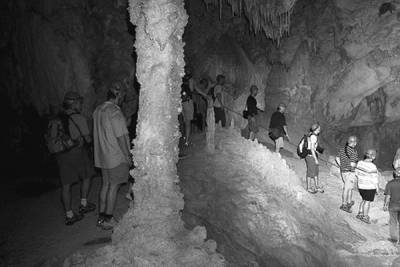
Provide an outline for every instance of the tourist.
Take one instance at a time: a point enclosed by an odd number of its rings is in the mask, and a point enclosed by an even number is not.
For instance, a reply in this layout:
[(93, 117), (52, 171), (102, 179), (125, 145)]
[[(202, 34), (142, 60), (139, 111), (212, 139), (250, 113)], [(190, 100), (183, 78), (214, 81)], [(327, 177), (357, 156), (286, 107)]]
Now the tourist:
[(362, 200), (359, 207), (359, 211), (356, 217), (365, 223), (370, 224), (369, 211), (371, 202), (375, 201), (374, 200), (375, 194), (379, 191), (378, 180), (378, 171), (376, 166), (373, 162), (376, 157), (376, 152), (374, 149), (370, 149), (366, 152), (364, 160), (359, 161), (356, 166), (355, 173), (357, 180), (358, 189), (361, 196)]
[(193, 81), (191, 71), (188, 67), (185, 75), (183, 78), (181, 94), (182, 104), (182, 113), (184, 125), (184, 144), (185, 146), (189, 146), (189, 140), (191, 132), (191, 123), (194, 117), (194, 106), (192, 97), (193, 91)]
[[(65, 94), (63, 104), (65, 112), (59, 117), (64, 118), (63, 124), (72, 140), (76, 140), (78, 145), (67, 151), (59, 153), (56, 155), (60, 176), (62, 188), (62, 198), (66, 216), (65, 221), (65, 225), (71, 225), (82, 219), (84, 214), (96, 210), (96, 205), (95, 204), (88, 202), (88, 196), (91, 178), (94, 174), (94, 169), (91, 160), (89, 159), (87, 147), (85, 144), (90, 144), (92, 140), (86, 118), (81, 113), (83, 98), (76, 92), (70, 91)], [(79, 209), (79, 213), (74, 213), (72, 210), (71, 197), (72, 199), (71, 185), (79, 181), (81, 179), (81, 197)]]
[(252, 85), (250, 89), (250, 94), (247, 99), (246, 105), (247, 109), (247, 115), (249, 132), (249, 136), (250, 140), (254, 141), (256, 133), (258, 132), (258, 126), (256, 120), (256, 116), (258, 112), (256, 96), (258, 92), (258, 90), (257, 86), (253, 85)]
[(224, 107), (224, 97), (225, 87), (224, 89), (225, 81), (225, 76), (223, 75), (218, 75), (216, 79), (217, 83), (213, 89), (212, 96), (214, 100), (214, 105), (213, 103), (214, 108), (215, 118), (215, 122), (217, 125), (220, 121), (223, 128), (226, 126), (226, 117)]
[(400, 227), (400, 168), (396, 168), (393, 173), (393, 180), (389, 181), (386, 186), (384, 194), (385, 194), (384, 207), (383, 206), (384, 211), (389, 211), (390, 218), (389, 221), (390, 238), (393, 242), (397, 242), (397, 244), (400, 244), (399, 225)]
[(105, 230), (113, 229), (117, 222), (113, 215), (118, 190), (120, 185), (128, 181), (129, 173), (129, 168), (132, 163), (130, 151), (129, 133), (128, 132), (125, 118), (119, 106), (122, 102), (124, 96), (122, 90), (120, 82), (115, 82), (111, 87), (107, 94), (107, 101), (97, 107), (93, 113), (94, 127), (94, 146), (95, 166), (101, 168), (102, 174), (102, 185), (100, 193), (100, 212), (97, 225)]
[(323, 193), (324, 191), (320, 183), (319, 178), (319, 168), (318, 153), (317, 149), (318, 145), (318, 139), (321, 129), (320, 124), (316, 123), (311, 126), (310, 131), (307, 137), (307, 149), (309, 152), (305, 158), (307, 170), (306, 173), (306, 190), (310, 193), (314, 194), (318, 192)]
[(286, 109), (286, 105), (282, 103), (278, 106), (277, 111), (275, 111), (272, 115), (270, 120), (269, 131), (270, 131), (269, 136), (274, 140), (275, 144), (275, 152), (279, 154), (280, 150), (284, 147), (284, 137), (285, 137), (289, 140), (287, 125), (286, 120), (284, 113)]
[(400, 148), (398, 148), (395, 155), (393, 162), (393, 168), (396, 169), (400, 167)]
[(351, 213), (351, 208), (354, 204), (354, 201), (352, 199), (352, 193), (355, 186), (356, 179), (355, 172), (356, 165), (358, 161), (358, 152), (355, 148), (357, 144), (357, 136), (350, 136), (345, 146), (340, 149), (337, 158), (336, 156), (336, 161), (340, 167), (341, 176), (343, 181), (342, 201), (342, 205), (340, 207), (341, 210)]

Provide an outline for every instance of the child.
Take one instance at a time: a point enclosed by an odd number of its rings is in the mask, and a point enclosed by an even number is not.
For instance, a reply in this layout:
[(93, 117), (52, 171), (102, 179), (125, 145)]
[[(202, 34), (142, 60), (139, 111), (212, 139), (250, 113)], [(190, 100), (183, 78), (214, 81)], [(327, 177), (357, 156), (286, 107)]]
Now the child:
[(370, 203), (374, 201), (375, 194), (379, 190), (378, 181), (378, 171), (376, 166), (373, 162), (376, 157), (376, 151), (373, 149), (369, 149), (365, 155), (364, 160), (358, 162), (356, 166), (355, 173), (357, 180), (358, 187), (362, 200), (359, 207), (359, 212), (355, 217), (366, 223), (371, 224), (370, 219), (368, 214), (370, 207)]

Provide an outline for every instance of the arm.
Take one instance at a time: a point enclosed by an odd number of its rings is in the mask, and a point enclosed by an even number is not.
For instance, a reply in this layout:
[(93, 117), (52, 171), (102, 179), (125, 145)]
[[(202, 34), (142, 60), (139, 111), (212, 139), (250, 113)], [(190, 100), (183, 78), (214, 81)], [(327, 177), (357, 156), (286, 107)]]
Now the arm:
[[(199, 88), (195, 82), (193, 87), (195, 91), (205, 98), (207, 98), (207, 94), (208, 93), (204, 92), (200, 89)], [(209, 88), (207, 88), (207, 92), (208, 92)]]
[(388, 210), (389, 200), (390, 202), (390, 196), (389, 195), (385, 195), (384, 203), (383, 210), (386, 211)]
[(287, 126), (285, 125), (284, 124), (283, 128), (285, 132), (287, 138), (289, 139)]
[(337, 156), (336, 155), (335, 160), (338, 166), (340, 166), (340, 158), (341, 157)]
[(317, 159), (316, 152), (316, 144), (315, 140), (312, 140), (313, 134), (310, 138), (311, 144), (311, 153), (314, 159), (316, 164), (319, 164), (318, 157)]
[(117, 138), (118, 144), (121, 150), (125, 157), (128, 164), (131, 165), (132, 163), (130, 151), (129, 137), (128, 134), (125, 134), (125, 135), (118, 137)]

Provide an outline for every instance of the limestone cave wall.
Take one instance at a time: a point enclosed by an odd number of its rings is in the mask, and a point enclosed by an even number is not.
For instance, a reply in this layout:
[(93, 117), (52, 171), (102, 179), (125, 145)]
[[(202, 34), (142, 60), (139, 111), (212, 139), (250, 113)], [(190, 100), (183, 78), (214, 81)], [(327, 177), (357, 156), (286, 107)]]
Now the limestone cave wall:
[(389, 168), (396, 148), (400, 146), (399, 133), (400, 108), (399, 72), (399, 35), (397, 30), (400, 26), (398, 11), (379, 14), (379, 8), (383, 1), (373, 0), (364, 1), (356, 0), (315, 0), (311, 1), (299, 0), (295, 4), (291, 18), (290, 33), (282, 38), (279, 44), (253, 32), (245, 16), (233, 16), (227, 3), (220, 16), (218, 8), (211, 8), (198, 1), (187, 1), (187, 6), (190, 16), (189, 25), (185, 36), (187, 43), (186, 55), (196, 75), (215, 79), (215, 75), (219, 73), (225, 74), (233, 87), (234, 99), (230, 104), (233, 109), (239, 112), (243, 109), (245, 99), (251, 84), (256, 84), (261, 90), (258, 100), (262, 109), (272, 110), (281, 102), (288, 103), (288, 115), (292, 130), (296, 138), (305, 131), (313, 121), (319, 121), (323, 127), (323, 140), (333, 154), (337, 146), (344, 143), (349, 134), (357, 134), (361, 139), (360, 152), (374, 146), (378, 151), (377, 165), (382, 168)]
[(82, 1), (50, 0), (43, 0), (31, 1), (20, 0), (16, 1), (2, 1), (1, 5), (3, 22), (0, 27), (2, 33), (0, 47), (2, 58), (0, 65), (2, 76), (1, 91), (11, 100), (14, 110), (24, 105), (33, 105), (39, 114), (50, 114), (58, 111), (64, 95), (66, 91), (71, 90), (79, 92), (85, 97), (84, 106), (84, 113), (90, 115), (95, 105), (104, 100), (107, 86), (115, 80), (122, 80), (128, 90), (128, 102), (126, 106), (126, 115), (130, 116), (136, 111), (137, 103), (137, 94), (132, 85), (135, 72), (132, 43), (134, 38), (132, 26), (127, 22), (127, 1), (98, 1), (86, 0)]

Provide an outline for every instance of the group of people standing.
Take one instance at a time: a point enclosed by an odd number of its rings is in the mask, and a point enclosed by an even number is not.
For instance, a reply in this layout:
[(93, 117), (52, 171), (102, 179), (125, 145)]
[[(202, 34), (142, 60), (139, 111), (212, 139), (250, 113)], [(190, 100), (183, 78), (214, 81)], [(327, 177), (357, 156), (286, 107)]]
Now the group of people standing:
[[(113, 229), (117, 222), (113, 215), (118, 191), (121, 184), (127, 182), (129, 177), (129, 170), (132, 165), (132, 160), (130, 150), (130, 143), (127, 122), (121, 110), (120, 106), (124, 98), (124, 94), (121, 83), (117, 82), (112, 84), (107, 93), (107, 100), (96, 108), (93, 114), (93, 139), (87, 119), (81, 113), (83, 98), (76, 92), (66, 92), (63, 103), (64, 110), (62, 113), (67, 116), (65, 126), (66, 130), (73, 140), (78, 140), (78, 145), (64, 152), (56, 154), (62, 187), (62, 198), (65, 211), (65, 225), (71, 225), (83, 219), (85, 214), (96, 210), (96, 205), (88, 201), (90, 182), (95, 173), (94, 166), (101, 170), (102, 184), (99, 194), (99, 214), (97, 222), (97, 226), (105, 230)], [(73, 212), (71, 185), (81, 180), (81, 199), (78, 212)], [(89, 147), (93, 147), (93, 153), (89, 153)]]

